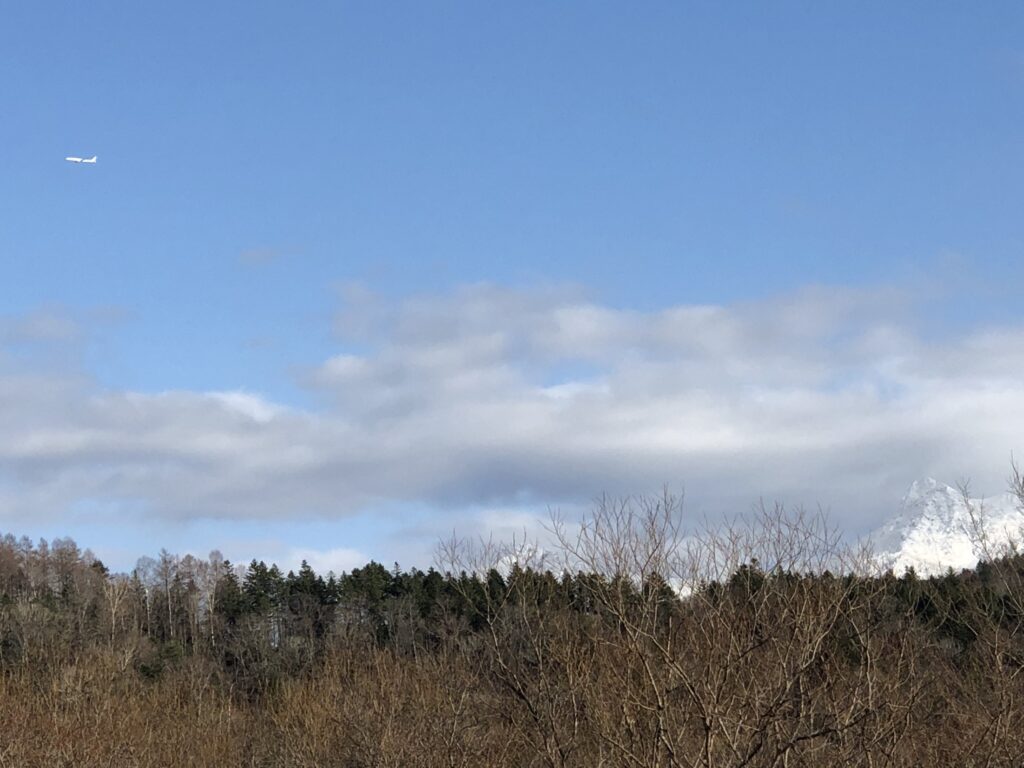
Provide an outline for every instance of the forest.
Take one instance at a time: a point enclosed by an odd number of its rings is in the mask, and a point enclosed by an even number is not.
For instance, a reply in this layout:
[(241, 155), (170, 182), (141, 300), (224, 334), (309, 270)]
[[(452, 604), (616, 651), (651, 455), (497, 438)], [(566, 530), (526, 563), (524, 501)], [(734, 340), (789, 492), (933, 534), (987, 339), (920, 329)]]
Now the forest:
[(113, 573), (69, 538), (35, 542), (9, 534), (0, 538), (0, 766), (140, 766), (419, 766), (512, 767), (1013, 766), (1024, 764), (1024, 555), (1002, 550), (971, 570), (930, 578), (881, 570), (867, 549), (848, 546), (822, 515), (773, 507), (728, 524), (684, 527), (680, 499), (667, 495), (599, 501), (584, 521), (551, 520), (551, 543), (441, 541), (435, 568), (424, 571), (374, 563), (339, 575), (315, 573), (306, 563), (294, 573), (258, 561), (236, 566), (219, 555), (143, 558), (130, 574)]

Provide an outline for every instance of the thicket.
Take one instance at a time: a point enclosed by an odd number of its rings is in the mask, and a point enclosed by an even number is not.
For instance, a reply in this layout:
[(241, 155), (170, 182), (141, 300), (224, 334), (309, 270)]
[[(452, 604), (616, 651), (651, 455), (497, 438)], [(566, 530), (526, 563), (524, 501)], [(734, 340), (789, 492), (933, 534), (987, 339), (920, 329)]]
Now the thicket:
[(288, 574), (259, 561), (238, 569), (215, 553), (205, 560), (168, 554), (142, 560), (132, 574), (115, 574), (69, 539), (35, 543), (9, 535), (0, 539), (0, 766), (475, 766), (666, 766), (1018, 766), (1024, 763), (1024, 557), (1007, 552), (971, 570), (928, 579), (879, 571), (869, 553), (848, 550), (820, 516), (767, 508), (751, 522), (683, 534), (678, 500), (666, 497), (600, 502), (587, 520), (574, 526), (553, 520), (554, 548), (444, 542), (437, 570), (402, 570), (373, 563), (339, 576), (316, 574), (307, 564)]

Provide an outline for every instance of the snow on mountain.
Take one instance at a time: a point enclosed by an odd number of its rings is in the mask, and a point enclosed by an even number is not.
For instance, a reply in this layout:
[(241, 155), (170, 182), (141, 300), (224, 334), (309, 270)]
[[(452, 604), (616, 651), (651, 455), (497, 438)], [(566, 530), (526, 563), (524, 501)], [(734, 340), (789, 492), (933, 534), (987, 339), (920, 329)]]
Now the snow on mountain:
[(950, 568), (957, 570), (976, 566), (984, 550), (972, 542), (972, 507), (976, 518), (982, 520), (990, 551), (1001, 552), (1011, 540), (1020, 541), (1024, 538), (1024, 514), (1017, 499), (1010, 494), (970, 500), (970, 508), (959, 490), (929, 478), (914, 483), (903, 498), (899, 514), (872, 534), (872, 540), (881, 563), (899, 575), (912, 566), (919, 575), (939, 574)]

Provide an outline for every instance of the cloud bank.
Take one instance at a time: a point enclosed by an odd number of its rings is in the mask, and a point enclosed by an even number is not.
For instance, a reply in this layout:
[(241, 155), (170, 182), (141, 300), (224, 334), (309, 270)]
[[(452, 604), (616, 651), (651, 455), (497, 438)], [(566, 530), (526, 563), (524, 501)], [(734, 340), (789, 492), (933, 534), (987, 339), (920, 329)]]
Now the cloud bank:
[[(412, 504), (454, 516), (466, 511), (582, 504), (602, 492), (617, 494), (685, 487), (690, 510), (709, 514), (745, 512), (759, 498), (828, 507), (850, 533), (863, 533), (894, 511), (907, 484), (925, 474), (953, 480), (971, 474), (977, 491), (1001, 492), (1011, 450), (1020, 449), (1024, 416), (1024, 327), (989, 327), (937, 338), (916, 322), (913, 303), (899, 291), (816, 288), (770, 301), (733, 305), (679, 305), (655, 311), (618, 310), (564, 289), (516, 290), (484, 285), (465, 287), (450, 294), (389, 301), (357, 289), (345, 291), (335, 325), (339, 353), (307, 370), (301, 384), (316, 394), (321, 407), (299, 410), (249, 392), (174, 391), (151, 393), (102, 390), (85, 374), (34, 370), (0, 350), (0, 525), (13, 529), (21, 519), (100, 513), (140, 520), (340, 518)], [(0, 348), (16, 335), (76, 336), (60, 319), (9, 321)]]

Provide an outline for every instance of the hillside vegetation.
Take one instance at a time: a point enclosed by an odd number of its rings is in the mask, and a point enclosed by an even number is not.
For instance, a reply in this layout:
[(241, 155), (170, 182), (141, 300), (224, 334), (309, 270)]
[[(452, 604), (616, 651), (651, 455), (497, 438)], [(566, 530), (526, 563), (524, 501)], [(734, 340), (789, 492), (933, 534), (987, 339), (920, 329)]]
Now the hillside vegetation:
[(439, 548), (439, 570), (402, 570), (372, 563), (334, 579), (306, 567), (289, 574), (257, 561), (240, 570), (216, 555), (205, 561), (162, 553), (127, 575), (115, 575), (68, 539), (36, 544), (8, 535), (0, 541), (0, 767), (336, 766), (340, 768), (438, 766), (484, 768), (635, 766), (1017, 766), (1024, 763), (1024, 556), (1003, 556), (970, 570), (927, 579), (874, 571), (869, 554), (848, 551), (820, 517), (767, 508), (751, 522), (682, 536), (677, 499), (666, 497), (600, 502), (583, 525), (552, 524), (557, 550), (448, 541)]

